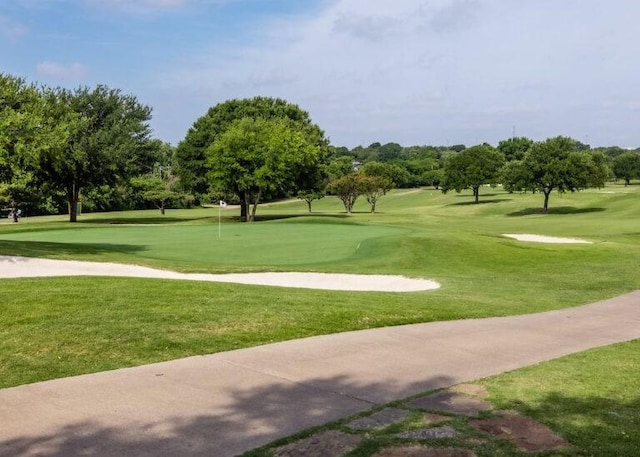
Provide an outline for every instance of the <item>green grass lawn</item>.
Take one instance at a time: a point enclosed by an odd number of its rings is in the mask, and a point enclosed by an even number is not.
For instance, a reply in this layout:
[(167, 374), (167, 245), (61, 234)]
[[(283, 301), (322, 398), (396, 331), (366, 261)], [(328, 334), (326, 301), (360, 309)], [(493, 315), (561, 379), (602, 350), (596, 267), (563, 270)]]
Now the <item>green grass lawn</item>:
[[(163, 218), (155, 211), (92, 214), (82, 215), (79, 224), (68, 224), (63, 216), (25, 218), (18, 224), (0, 222), (0, 254), (129, 263), (193, 272), (296, 271), (399, 274), (437, 280), (442, 286), (439, 290), (406, 294), (326, 291), (148, 279), (83, 277), (61, 278), (2, 279), (4, 299), (0, 301), (0, 388), (50, 379), (250, 346), (306, 336), (408, 323), (529, 313), (589, 303), (640, 288), (637, 266), (640, 258), (640, 186), (614, 186), (561, 196), (552, 194), (550, 214), (540, 214), (541, 195), (508, 194), (496, 189), (482, 188), (477, 206), (469, 193), (444, 195), (435, 189), (393, 191), (379, 201), (379, 214), (370, 214), (363, 200), (348, 217), (335, 197), (314, 202), (314, 213), (308, 214), (305, 203), (296, 201), (260, 206), (257, 224), (238, 224), (236, 210), (224, 209), (219, 232), (217, 207), (169, 211)], [(639, 340), (566, 357), (482, 381), (497, 407), (519, 410), (550, 426), (575, 445), (572, 449), (552, 454), (572, 456), (632, 456), (640, 446), (637, 383), (640, 376)], [(502, 237), (502, 233), (527, 233), (585, 238), (592, 245), (549, 245), (520, 242)]]
[[(589, 303), (640, 288), (637, 266), (640, 255), (640, 186), (610, 186), (604, 189), (552, 197), (550, 214), (540, 214), (541, 195), (508, 194), (491, 188), (481, 189), (481, 204), (473, 205), (471, 194), (443, 194), (437, 190), (395, 191), (379, 200), (379, 213), (370, 215), (366, 201), (358, 202), (355, 214), (347, 216), (336, 197), (316, 201), (311, 215), (302, 201), (259, 206), (257, 224), (236, 223), (237, 210), (225, 209), (218, 241), (218, 209), (169, 210), (164, 218), (156, 211), (93, 214), (82, 215), (79, 224), (68, 224), (62, 216), (23, 219), (19, 224), (0, 223), (0, 254), (132, 263), (193, 272), (300, 271), (394, 274), (435, 279), (443, 285), (439, 290), (406, 294), (322, 291), (224, 284), (118, 278), (47, 278), (2, 280), (6, 297), (0, 303), (0, 387), (243, 347), (318, 334), (418, 322), (529, 313)], [(520, 242), (502, 237), (502, 233), (528, 233), (586, 238), (594, 245), (548, 245)]]
[(565, 455), (611, 457), (636, 457), (640, 449), (640, 394), (637, 387), (640, 376), (640, 339), (631, 342), (595, 349), (490, 378), (481, 382), (489, 389), (491, 402), (499, 408), (517, 410), (542, 422), (557, 431), (576, 447)]

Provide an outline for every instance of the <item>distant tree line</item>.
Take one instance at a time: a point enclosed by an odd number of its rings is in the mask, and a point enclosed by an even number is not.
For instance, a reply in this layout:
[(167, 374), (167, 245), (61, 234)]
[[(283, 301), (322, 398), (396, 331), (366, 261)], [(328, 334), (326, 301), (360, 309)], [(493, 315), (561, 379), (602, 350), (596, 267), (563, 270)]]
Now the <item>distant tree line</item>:
[[(473, 193), (475, 202), (479, 201), (480, 190), (483, 185), (494, 186), (500, 184), (509, 192), (541, 192), (544, 197), (542, 209), (547, 212), (550, 194), (554, 190), (560, 193), (602, 186), (607, 180), (621, 180), (628, 186), (633, 179), (640, 179), (640, 148), (633, 150), (623, 149), (617, 146), (593, 148), (577, 140), (565, 137), (555, 137), (539, 142), (523, 137), (514, 137), (499, 142), (496, 148), (486, 143), (469, 147), (461, 144), (452, 146), (417, 146), (403, 147), (396, 143), (373, 143), (367, 147), (343, 148), (334, 148), (328, 168), (330, 178), (335, 179), (349, 173), (349, 163), (363, 171), (370, 166), (377, 171), (373, 174), (388, 176), (395, 187), (433, 186), (444, 191), (470, 189)], [(385, 174), (380, 170), (385, 167)]]
[(18, 208), (27, 214), (69, 213), (69, 221), (76, 222), (79, 210), (98, 211), (156, 208), (164, 214), (166, 208), (224, 201), (240, 205), (240, 220), (253, 222), (259, 203), (286, 197), (302, 199), (312, 212), (312, 202), (329, 194), (341, 199), (347, 212), (351, 212), (358, 197), (365, 198), (374, 213), (379, 199), (391, 189), (430, 186), (443, 191), (471, 189), (478, 203), (482, 186), (502, 184), (508, 192), (540, 192), (544, 197), (543, 208), (546, 212), (551, 191), (573, 191), (602, 184), (609, 179), (622, 180), (626, 186), (640, 177), (640, 149), (627, 150), (614, 146), (596, 149), (570, 138), (558, 137), (536, 142), (524, 137), (507, 138), (494, 147), (488, 144), (440, 146), (423, 145), (403, 146), (397, 143), (377, 143), (351, 148), (332, 146), (322, 130), (303, 109), (282, 99), (263, 97), (228, 100), (214, 106), (196, 121), (176, 147), (151, 137), (151, 108), (140, 103), (135, 96), (101, 85), (72, 90), (37, 86), (20, 78), (0, 73), (0, 205), (17, 219)]

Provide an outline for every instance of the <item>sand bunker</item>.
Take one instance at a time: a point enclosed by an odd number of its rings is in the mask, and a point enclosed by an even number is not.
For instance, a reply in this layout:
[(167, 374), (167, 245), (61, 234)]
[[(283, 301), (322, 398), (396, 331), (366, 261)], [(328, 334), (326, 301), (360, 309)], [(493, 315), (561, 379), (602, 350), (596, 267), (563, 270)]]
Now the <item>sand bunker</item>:
[(592, 244), (592, 242), (580, 239), (545, 236), (529, 234), (503, 234), (503, 236), (513, 238), (520, 241), (534, 242), (543, 243), (566, 244)]
[(21, 257), (0, 256), (0, 278), (41, 277), (78, 276), (108, 276), (203, 281), (300, 288), (334, 290), (360, 291), (409, 292), (437, 289), (440, 285), (435, 281), (397, 276), (282, 272), (223, 274), (205, 274), (181, 273), (139, 266), (122, 264), (57, 260)]

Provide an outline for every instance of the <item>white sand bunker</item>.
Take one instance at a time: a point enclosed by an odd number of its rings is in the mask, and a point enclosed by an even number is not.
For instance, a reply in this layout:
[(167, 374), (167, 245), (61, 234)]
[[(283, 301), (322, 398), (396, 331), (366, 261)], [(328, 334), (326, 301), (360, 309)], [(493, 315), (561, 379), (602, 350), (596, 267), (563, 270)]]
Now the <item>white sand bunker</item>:
[(542, 243), (565, 244), (592, 244), (592, 242), (580, 239), (572, 238), (568, 238), (545, 236), (529, 234), (503, 234), (503, 236), (513, 238), (520, 241), (535, 242)]
[(300, 288), (334, 290), (357, 291), (408, 292), (431, 290), (439, 288), (439, 283), (430, 280), (409, 278), (400, 276), (281, 272), (224, 274), (205, 274), (181, 273), (139, 266), (122, 264), (57, 260), (21, 257), (0, 256), (0, 278), (82, 276), (110, 276), (203, 281)]

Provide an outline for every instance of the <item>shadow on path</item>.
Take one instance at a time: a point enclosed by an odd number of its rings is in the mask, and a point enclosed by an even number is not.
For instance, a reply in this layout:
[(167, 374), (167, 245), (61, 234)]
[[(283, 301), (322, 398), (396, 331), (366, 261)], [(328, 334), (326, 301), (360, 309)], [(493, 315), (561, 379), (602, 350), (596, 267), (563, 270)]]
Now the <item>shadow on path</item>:
[[(117, 427), (103, 425), (96, 410), (96, 419), (74, 423), (42, 433), (32, 429), (19, 437), (0, 441), (0, 455), (7, 457), (47, 456), (52, 457), (65, 457), (77, 455), (114, 456), (147, 456), (170, 455), (186, 457), (233, 456), (290, 435), (306, 428), (317, 426), (372, 408), (375, 404), (361, 400), (352, 392), (375, 392), (400, 399), (417, 390), (432, 390), (454, 384), (453, 380), (445, 376), (430, 377), (416, 385), (397, 389), (385, 383), (356, 384), (345, 376), (313, 379), (304, 384), (288, 383), (274, 383), (258, 388), (247, 389), (233, 388), (228, 391), (228, 402), (224, 407), (188, 418), (176, 416), (156, 419), (151, 418), (145, 423), (127, 423)], [(0, 403), (3, 420), (6, 416)], [(351, 392), (348, 396), (342, 392)]]

